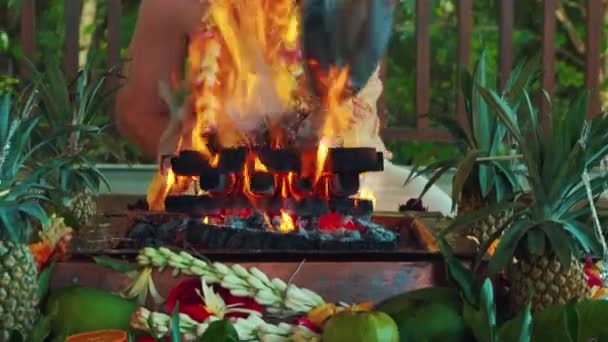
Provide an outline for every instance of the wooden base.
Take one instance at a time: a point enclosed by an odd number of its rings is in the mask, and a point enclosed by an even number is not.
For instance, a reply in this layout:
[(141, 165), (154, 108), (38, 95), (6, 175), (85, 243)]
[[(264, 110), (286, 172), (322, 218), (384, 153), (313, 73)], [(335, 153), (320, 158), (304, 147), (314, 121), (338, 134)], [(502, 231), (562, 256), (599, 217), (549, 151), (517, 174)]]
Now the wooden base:
[[(434, 261), (404, 262), (307, 262), (303, 264), (293, 281), (298, 286), (308, 288), (318, 293), (327, 301), (359, 302), (369, 300), (378, 302), (398, 294), (415, 289), (445, 284), (444, 268), (442, 260)], [(50, 289), (51, 293), (59, 289), (76, 284), (94, 287), (106, 291), (117, 292), (122, 290), (128, 286), (132, 280), (125, 274), (116, 272), (91, 262), (79, 261), (67, 261), (56, 264), (52, 277)], [(299, 262), (262, 262), (258, 263), (239, 263), (245, 267), (255, 266), (272, 278), (276, 277), (288, 281), (299, 266)], [(169, 269), (162, 272), (155, 272), (154, 277), (155, 284), (162, 296), (166, 298), (170, 290), (180, 281), (188, 278), (184, 276), (173, 278)]]
[[(270, 277), (276, 277), (288, 281), (304, 259), (308, 260), (302, 266), (293, 281), (298, 286), (308, 288), (320, 294), (327, 301), (359, 302), (369, 300), (378, 302), (404, 292), (425, 287), (446, 285), (445, 268), (441, 255), (437, 253), (436, 247), (416, 230), (438, 229), (429, 224), (424, 229), (410, 224), (412, 220), (401, 213), (383, 214), (374, 216), (374, 222), (390, 227), (394, 227), (404, 237), (412, 236), (404, 241), (412, 242), (397, 252), (385, 251), (355, 253), (334, 252), (330, 253), (306, 252), (240, 251), (236, 250), (222, 251), (200, 251), (212, 260), (229, 263), (236, 262), (246, 267), (256, 266)], [(56, 264), (51, 283), (51, 293), (67, 286), (76, 284), (89, 286), (108, 291), (117, 292), (126, 288), (133, 281), (125, 274), (116, 272), (91, 262), (90, 254), (84, 254)], [(110, 225), (116, 229), (115, 236), (123, 235), (128, 224), (128, 219), (124, 209), (128, 203), (134, 203), (134, 197), (112, 196), (102, 201), (102, 210), (107, 216)], [(173, 287), (186, 277), (173, 278), (169, 269), (161, 273), (155, 272), (154, 276), (155, 284), (165, 298)], [(452, 243), (455, 254), (466, 259), (472, 255), (473, 251), (467, 241), (461, 239)], [(108, 248), (99, 253), (116, 257), (125, 257), (134, 260), (135, 252)], [(423, 222), (433, 220), (431, 216), (422, 215), (419, 219)]]

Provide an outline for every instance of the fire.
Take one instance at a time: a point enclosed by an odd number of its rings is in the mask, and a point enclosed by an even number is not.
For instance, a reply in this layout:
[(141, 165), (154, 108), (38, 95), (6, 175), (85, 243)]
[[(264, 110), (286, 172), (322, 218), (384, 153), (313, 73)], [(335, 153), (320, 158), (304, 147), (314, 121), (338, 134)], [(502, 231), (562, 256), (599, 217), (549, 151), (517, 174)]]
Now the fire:
[(166, 175), (159, 171), (154, 178), (148, 190), (147, 197), (147, 201), (149, 210), (154, 211), (163, 211), (165, 207), (164, 201), (166, 197), (169, 193), (175, 183), (175, 175), (171, 169), (168, 169)]
[[(206, 158), (211, 167), (218, 168), (220, 164), (218, 149), (256, 145), (255, 134), (262, 124), (267, 125), (269, 147), (278, 149), (285, 147), (291, 136), (283, 126), (284, 115), (296, 113), (311, 92), (303, 71), (304, 65), (299, 51), (300, 12), (297, 0), (213, 0), (204, 18), (201, 30), (193, 35), (189, 45), (187, 76), (190, 88), (192, 113), (185, 121), (175, 152), (190, 150), (198, 151)], [(307, 186), (295, 186), (296, 179), (311, 180), (315, 191), (324, 198), (329, 197), (329, 179), (323, 175), (330, 148), (340, 144), (340, 140), (350, 128), (352, 113), (343, 102), (349, 95), (349, 68), (333, 68), (324, 74), (314, 71), (322, 86), (320, 122), (316, 122), (319, 141), (317, 150), (311, 149), (307, 161), (302, 162), (303, 170), (273, 174), (277, 197), (300, 199), (311, 190)], [(147, 198), (150, 210), (164, 210), (164, 200), (168, 195), (190, 191), (197, 182), (197, 177), (178, 177), (170, 170), (156, 175), (148, 190)], [(250, 190), (253, 175), (272, 172), (251, 148), (241, 173), (231, 173), (226, 177), (228, 190), (214, 191), (214, 195), (237, 192), (245, 195), (254, 206), (261, 198)], [(289, 232), (295, 229), (294, 219), (287, 211), (281, 210), (280, 232)], [(373, 198), (373, 194), (362, 190), (357, 198)], [(210, 217), (203, 217), (203, 223), (209, 223)], [(270, 224), (269, 217), (264, 213), (265, 220)]]
[(353, 197), (357, 199), (368, 200), (372, 202), (374, 207), (376, 206), (376, 198), (373, 192), (370, 190), (366, 188), (361, 188), (358, 193)]
[(203, 219), (203, 223), (205, 224), (209, 224), (209, 217), (207, 216), (206, 215)]
[(282, 209), (281, 210), (281, 221), (279, 229), (281, 233), (286, 233), (291, 232), (295, 230), (295, 225), (292, 217), (286, 210)]
[(318, 182), (324, 170), (327, 157), (329, 153), (329, 147), (328, 143), (326, 139), (321, 139), (319, 146), (317, 150), (316, 169), (315, 176), (315, 182)]

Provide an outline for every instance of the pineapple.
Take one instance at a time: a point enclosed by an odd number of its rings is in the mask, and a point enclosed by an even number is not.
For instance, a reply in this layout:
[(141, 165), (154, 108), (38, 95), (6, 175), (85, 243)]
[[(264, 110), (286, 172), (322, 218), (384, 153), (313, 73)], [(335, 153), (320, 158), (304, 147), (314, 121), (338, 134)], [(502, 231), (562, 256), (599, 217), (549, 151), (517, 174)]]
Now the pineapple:
[[(518, 312), (531, 297), (533, 311), (537, 311), (552, 305), (584, 298), (588, 293), (582, 270), (581, 260), (585, 254), (600, 254), (601, 248), (590, 220), (591, 212), (587, 199), (587, 188), (581, 181), (585, 172), (599, 165), (602, 159), (608, 152), (608, 116), (599, 116), (590, 122), (585, 122), (588, 97), (586, 92), (579, 96), (568, 111), (552, 113), (549, 129), (541, 129), (537, 117), (537, 112), (526, 93), (526, 110), (518, 117), (517, 112), (504, 98), (492, 91), (480, 89), (481, 93), (518, 145), (527, 174), (526, 192), (521, 200), (486, 208), (462, 218), (455, 224), (463, 228), (469, 223), (512, 207), (511, 223), (504, 232), (489, 263), (490, 273), (497, 273), (504, 270), (511, 283), (509, 301), (513, 312)], [(608, 179), (608, 175), (600, 175), (593, 179), (590, 186), (593, 198), (597, 198), (603, 191), (603, 186)]]
[[(465, 99), (466, 123), (459, 122), (455, 116), (445, 115), (431, 116), (435, 121), (446, 128), (458, 147), (458, 156), (445, 160), (440, 160), (424, 167), (416, 166), (411, 175), (432, 174), (420, 197), (444, 174), (452, 169), (457, 169), (452, 184), (452, 197), (454, 208), (459, 216), (498, 202), (513, 195), (517, 190), (518, 183), (510, 160), (504, 158), (511, 150), (505, 143), (507, 130), (493, 114), (491, 109), (479, 94), (478, 87), (485, 87), (494, 82), (489, 79), (486, 70), (486, 54), (482, 53), (473, 74), (463, 68), (460, 79), (462, 91)], [(516, 106), (523, 100), (523, 89), (532, 81), (536, 68), (536, 63), (533, 59), (526, 63), (519, 64), (514, 70), (503, 92), (510, 103)], [(508, 210), (494, 215), (489, 215), (487, 219), (470, 226), (463, 234), (473, 237), (478, 243), (483, 244), (496, 238), (498, 229), (508, 221)]]
[[(112, 93), (105, 90), (106, 74), (99, 75), (93, 71), (88, 62), (74, 81), (65, 79), (58, 63), (46, 64), (44, 73), (33, 70), (36, 80), (36, 84), (41, 93), (41, 108), (43, 129), (42, 134), (56, 137), (46, 148), (36, 153), (38, 157), (54, 156), (62, 162), (46, 180), (49, 184), (60, 190), (53, 199), (53, 203), (61, 205), (54, 210), (64, 213), (69, 219), (71, 225), (76, 229), (90, 226), (93, 216), (97, 214), (96, 197), (102, 184), (108, 186), (107, 181), (95, 164), (94, 157), (100, 157), (105, 160), (109, 157), (124, 161), (124, 151), (117, 141), (105, 131), (108, 126), (99, 122), (100, 113), (105, 113), (109, 97)], [(64, 125), (56, 125), (57, 121)]]
[[(30, 141), (32, 129), (38, 124), (39, 117), (29, 117), (34, 101), (34, 91), (28, 98), (18, 117), (11, 118), (10, 99), (7, 95), (0, 102), (0, 268), (0, 341), (6, 341), (16, 333), (22, 335), (26, 340), (38, 317), (38, 286), (36, 265), (28, 247), (29, 237), (33, 226), (37, 224), (47, 225), (48, 219), (39, 201), (44, 198), (40, 191), (45, 190), (38, 182), (47, 168), (38, 168), (33, 172), (27, 172), (25, 166), (27, 154), (25, 149)], [(55, 163), (51, 162), (47, 166), (52, 168)]]
[(85, 190), (86, 191), (81, 191), (75, 194), (68, 208), (75, 220), (85, 226), (90, 226), (92, 222), (92, 218), (97, 214), (97, 204), (94, 196), (90, 192)]

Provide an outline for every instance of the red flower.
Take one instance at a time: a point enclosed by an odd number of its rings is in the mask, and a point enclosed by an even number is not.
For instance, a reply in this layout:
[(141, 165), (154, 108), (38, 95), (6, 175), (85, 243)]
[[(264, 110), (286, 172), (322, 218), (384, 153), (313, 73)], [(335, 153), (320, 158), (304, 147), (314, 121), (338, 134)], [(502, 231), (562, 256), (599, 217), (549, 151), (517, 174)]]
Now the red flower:
[(583, 271), (585, 275), (587, 278), (587, 283), (588, 287), (593, 288), (591, 287), (597, 286), (601, 288), (605, 288), (602, 280), (599, 275), (599, 271), (591, 258), (587, 258), (584, 267)]
[[(179, 301), (179, 312), (187, 315), (194, 320), (198, 322), (204, 322), (211, 314), (206, 309), (202, 299), (196, 291), (202, 292), (202, 284), (200, 279), (195, 278), (186, 280), (182, 282), (172, 289), (168, 297), (166, 309), (169, 313), (173, 312), (177, 302)], [(253, 310), (262, 313), (263, 307), (250, 298), (233, 296), (228, 290), (218, 285), (211, 286), (215, 292), (222, 297), (227, 306), (238, 304), (238, 308)], [(236, 312), (227, 314), (227, 318), (247, 318), (249, 314)]]
[(319, 327), (315, 326), (307, 317), (300, 317), (295, 320), (295, 325), (299, 326), (303, 326), (315, 333), (319, 334), (322, 332)]

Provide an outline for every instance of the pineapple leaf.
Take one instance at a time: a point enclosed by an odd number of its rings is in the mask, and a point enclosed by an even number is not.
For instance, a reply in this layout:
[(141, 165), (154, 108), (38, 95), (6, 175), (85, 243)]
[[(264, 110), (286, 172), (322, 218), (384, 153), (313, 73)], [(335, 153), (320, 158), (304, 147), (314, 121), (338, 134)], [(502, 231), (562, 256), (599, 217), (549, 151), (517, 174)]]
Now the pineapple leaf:
[(26, 202), (24, 203), (19, 203), (18, 210), (27, 216), (31, 217), (35, 219), (40, 222), (43, 227), (47, 227), (50, 221), (47, 215), (38, 202)]
[(10, 241), (17, 242), (21, 241), (19, 236), (18, 227), (20, 227), (20, 220), (16, 217), (15, 212), (13, 208), (9, 206), (2, 206), (0, 209), (0, 221), (2, 224), (2, 226), (6, 232)]
[[(453, 160), (446, 160), (436, 163), (433, 167), (436, 171), (427, 181), (424, 187), (419, 196), (419, 199), (422, 199), (429, 189), (447, 172), (456, 166), (457, 160), (451, 159)], [(441, 164), (441, 166), (437, 167), (437, 164)]]
[(573, 220), (559, 220), (558, 223), (560, 223), (564, 230), (571, 234), (575, 239), (578, 243), (581, 248), (587, 253), (596, 253), (599, 251), (598, 246), (598, 242), (592, 227), (588, 225), (584, 225), (583, 223)]
[(522, 220), (514, 222), (509, 228), (505, 230), (504, 234), (500, 240), (494, 254), (489, 263), (489, 269), (491, 274), (498, 274), (503, 268), (511, 263), (513, 259), (516, 250), (520, 244), (522, 239), (528, 231), (537, 225), (537, 223), (528, 219), (522, 219)]
[(479, 301), (481, 306), (478, 309), (465, 302), (463, 309), (463, 318), (467, 326), (470, 327), (474, 336), (477, 341), (490, 342), (498, 342), (497, 324), (496, 317), (496, 308), (494, 298), (492, 282), (489, 278), (486, 278), (481, 288)]
[(466, 65), (461, 65), (460, 70), (460, 84), (465, 106), (466, 113), (472, 113), (472, 92), (474, 83), (473, 78)]
[(479, 87), (476, 87), (480, 94), (494, 111), (501, 120), (508, 130), (510, 134), (514, 137), (519, 145), (523, 146), (525, 142), (524, 142), (519, 128), (517, 124), (517, 120), (516, 115), (512, 110), (508, 103), (503, 99), (496, 94), (496, 92)]
[(561, 230), (558, 226), (551, 224), (546, 224), (541, 226), (544, 233), (547, 236), (550, 243), (553, 251), (557, 257), (560, 263), (565, 270), (568, 270), (571, 264), (573, 253), (569, 237), (565, 231)]
[(469, 115), (469, 120), (471, 121), (473, 138), (476, 143), (477, 148), (489, 151), (492, 143), (493, 127), (495, 126), (493, 123), (493, 117), (490, 116), (489, 109), (485, 101), (478, 91), (479, 88), (485, 88), (488, 86), (488, 82), (486, 72), (486, 54), (484, 49), (481, 54), (474, 72), (474, 81), (475, 85), (472, 90), (472, 111)]
[(468, 179), (479, 155), (478, 150), (469, 150), (463, 159), (458, 166), (456, 173), (454, 177), (452, 188), (452, 210), (455, 210), (457, 204), (460, 200), (465, 183)]
[(470, 212), (466, 214), (457, 216), (446, 229), (442, 230), (441, 236), (445, 236), (450, 233), (457, 230), (469, 228), (471, 226), (491, 215), (498, 215), (509, 210), (517, 210), (519, 204), (517, 203), (504, 201), (485, 206), (481, 209)]
[(206, 341), (229, 342), (238, 342), (239, 340), (238, 332), (236, 330), (229, 320), (224, 319), (212, 322), (205, 331), (201, 338), (201, 341)]
[(479, 307), (479, 302), (476, 296), (477, 290), (473, 273), (462, 265), (461, 261), (454, 256), (451, 248), (443, 236), (437, 238), (437, 242), (445, 261), (447, 275), (451, 281), (460, 291), (466, 302), (476, 307)]
[(482, 197), (486, 198), (492, 190), (498, 188), (498, 182), (496, 178), (496, 169), (487, 165), (481, 164), (478, 165), (479, 179), (479, 183)]
[(527, 249), (532, 255), (541, 256), (545, 253), (546, 243), (546, 237), (542, 230), (538, 228), (532, 228), (528, 233), (526, 237), (527, 245)]
[(172, 313), (171, 322), (171, 341), (174, 342), (181, 342), (180, 322), (179, 309), (180, 305), (179, 301), (177, 301), (173, 311)]
[(580, 321), (578, 311), (576, 306), (576, 302), (570, 300), (565, 306), (564, 317), (566, 329), (565, 330), (570, 341), (574, 342), (579, 340), (579, 329)]
[(516, 317), (502, 325), (499, 331), (500, 341), (506, 341), (529, 342), (532, 340), (533, 326), (533, 318), (531, 312), (531, 302), (528, 303), (522, 312), (519, 313)]
[(51, 276), (55, 266), (55, 261), (54, 261), (43, 270), (41, 272), (38, 278), (38, 297), (42, 303), (47, 296), (50, 285)]

